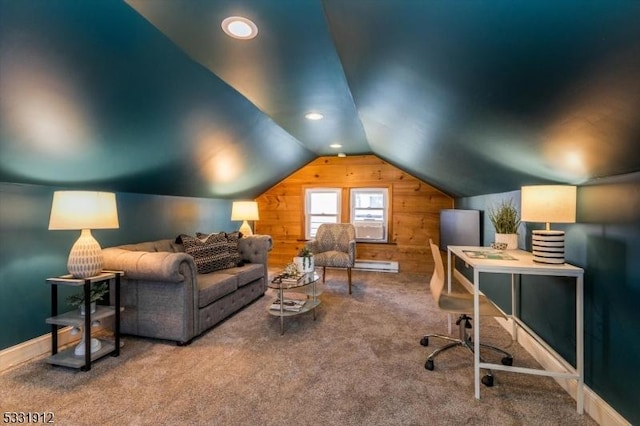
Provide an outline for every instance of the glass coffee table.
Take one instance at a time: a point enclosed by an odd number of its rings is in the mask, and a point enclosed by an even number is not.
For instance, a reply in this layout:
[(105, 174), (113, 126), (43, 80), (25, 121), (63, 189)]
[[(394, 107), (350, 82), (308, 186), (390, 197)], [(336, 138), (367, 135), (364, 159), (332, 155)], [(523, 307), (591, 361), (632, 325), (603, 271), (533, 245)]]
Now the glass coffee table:
[[(320, 305), (320, 301), (318, 297), (321, 292), (315, 285), (319, 280), (319, 276), (315, 271), (304, 274), (298, 279), (278, 279), (279, 275), (270, 279), (268, 287), (277, 290), (277, 298), (267, 308), (268, 313), (274, 316), (280, 316), (280, 321), (281, 335), (284, 334), (284, 318), (294, 316), (308, 312), (313, 310), (313, 319), (316, 319), (315, 309)], [(307, 297), (286, 297), (290, 293), (296, 293)]]

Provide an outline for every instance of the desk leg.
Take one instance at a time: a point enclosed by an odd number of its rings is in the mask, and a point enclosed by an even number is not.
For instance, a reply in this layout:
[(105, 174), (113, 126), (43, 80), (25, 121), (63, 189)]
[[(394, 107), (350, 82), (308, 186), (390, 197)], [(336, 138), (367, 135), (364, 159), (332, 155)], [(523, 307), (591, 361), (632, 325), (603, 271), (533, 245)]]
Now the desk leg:
[(584, 317), (583, 310), (583, 276), (581, 275), (576, 278), (576, 360), (576, 367), (578, 376), (576, 393), (577, 411), (579, 414), (583, 414), (584, 404), (584, 397), (583, 393), (584, 383), (584, 347), (583, 324)]
[(512, 340), (517, 342), (517, 331), (518, 333), (517, 322), (513, 319), (518, 317), (519, 313), (517, 311), (517, 301), (519, 300), (519, 296), (516, 285), (515, 274), (511, 274), (511, 285), (512, 303), (511, 310), (512, 330), (511, 335), (512, 333)]
[(479, 273), (476, 267), (474, 270), (474, 314), (473, 319), (474, 323), (474, 370), (475, 392), (475, 398), (480, 400), (480, 366), (479, 368), (480, 361), (480, 337), (479, 292)]
[[(447, 277), (448, 289), (448, 293), (451, 293), (452, 275), (452, 257), (451, 250), (447, 249), (447, 264), (448, 272)], [(451, 335), (452, 331), (452, 314), (447, 314), (448, 328), (448, 334)]]

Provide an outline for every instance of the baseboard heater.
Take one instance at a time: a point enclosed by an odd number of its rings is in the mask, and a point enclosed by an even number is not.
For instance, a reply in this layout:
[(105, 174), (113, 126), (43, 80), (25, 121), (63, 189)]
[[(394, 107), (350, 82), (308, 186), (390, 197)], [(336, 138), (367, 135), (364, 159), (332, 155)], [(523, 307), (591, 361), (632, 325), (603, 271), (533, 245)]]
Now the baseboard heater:
[(356, 259), (354, 269), (358, 270), (383, 272), (398, 273), (399, 271), (399, 265), (397, 261), (390, 261), (368, 260), (360, 260)]

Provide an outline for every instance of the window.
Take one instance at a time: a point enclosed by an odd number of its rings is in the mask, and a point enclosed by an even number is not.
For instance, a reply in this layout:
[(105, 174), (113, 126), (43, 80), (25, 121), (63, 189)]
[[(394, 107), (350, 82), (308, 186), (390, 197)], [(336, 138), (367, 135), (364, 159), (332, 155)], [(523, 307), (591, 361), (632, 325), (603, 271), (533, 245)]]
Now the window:
[(356, 237), (358, 241), (368, 241), (387, 242), (388, 216), (388, 188), (358, 188), (356, 189), (351, 189), (351, 223), (356, 227)]
[(305, 191), (305, 238), (310, 239), (314, 238), (318, 227), (323, 223), (341, 223), (340, 212), (341, 189), (337, 188), (310, 188)]

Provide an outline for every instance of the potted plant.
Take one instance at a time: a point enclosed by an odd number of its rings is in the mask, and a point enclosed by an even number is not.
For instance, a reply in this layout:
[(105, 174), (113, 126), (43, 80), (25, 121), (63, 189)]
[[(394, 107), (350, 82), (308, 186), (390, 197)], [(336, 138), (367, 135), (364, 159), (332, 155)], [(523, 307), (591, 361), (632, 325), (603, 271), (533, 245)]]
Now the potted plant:
[(517, 210), (513, 205), (511, 200), (507, 201), (503, 201), (500, 205), (489, 210), (489, 218), (495, 230), (495, 242), (499, 249), (501, 245), (506, 244), (506, 249), (517, 249), (518, 244), (517, 237), (517, 231), (521, 221)]
[[(103, 282), (92, 286), (90, 290), (90, 305), (91, 313), (94, 313), (96, 308), (96, 301), (102, 298), (108, 291), (108, 286), (106, 282)], [(85, 315), (85, 308), (84, 289), (78, 293), (74, 294), (67, 297), (67, 300), (70, 305), (75, 307), (79, 307), (81, 315)]]
[(305, 246), (299, 251), (297, 256), (293, 258), (294, 263), (300, 272), (305, 273), (312, 272), (315, 268), (313, 256), (311, 249)]

